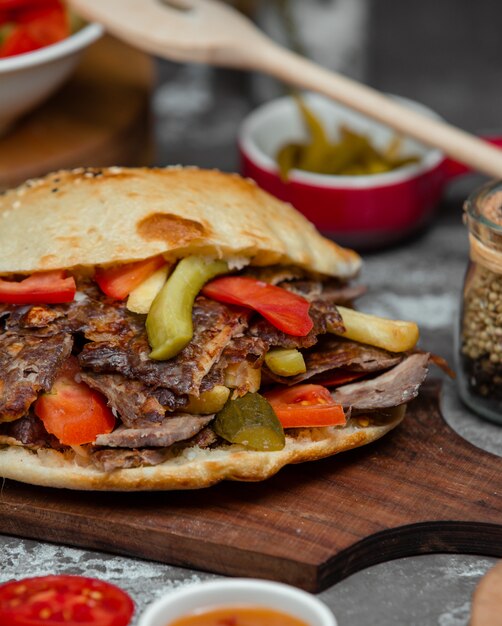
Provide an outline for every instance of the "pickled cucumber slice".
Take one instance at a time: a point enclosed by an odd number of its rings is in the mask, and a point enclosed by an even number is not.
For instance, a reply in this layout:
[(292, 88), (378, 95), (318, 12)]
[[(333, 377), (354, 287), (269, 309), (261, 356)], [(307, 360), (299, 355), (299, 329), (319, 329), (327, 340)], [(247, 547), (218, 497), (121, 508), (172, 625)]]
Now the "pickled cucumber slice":
[(294, 376), (298, 374), (306, 372), (306, 365), (302, 353), (295, 349), (272, 349), (266, 354), (265, 359), (266, 364), (273, 373), (282, 376)]
[(213, 414), (221, 411), (229, 397), (230, 391), (228, 387), (221, 385), (217, 385), (209, 390), (201, 393), (199, 397), (189, 396), (189, 402), (182, 410), (185, 412), (192, 414)]
[(231, 443), (241, 444), (254, 450), (265, 451), (274, 451), (283, 449), (285, 445), (285, 437), (283, 428), (272, 408), (266, 399), (257, 393), (249, 393), (242, 397), (229, 400), (224, 407), (217, 415), (213, 423), (213, 428), (218, 435)]
[(192, 310), (195, 298), (205, 283), (216, 276), (228, 272), (228, 264), (222, 260), (211, 261), (194, 255), (181, 260), (151, 305), (146, 322), (146, 328), (149, 342), (152, 349), (150, 358), (158, 360), (165, 360), (173, 357), (181, 351), (190, 341), (193, 335)]

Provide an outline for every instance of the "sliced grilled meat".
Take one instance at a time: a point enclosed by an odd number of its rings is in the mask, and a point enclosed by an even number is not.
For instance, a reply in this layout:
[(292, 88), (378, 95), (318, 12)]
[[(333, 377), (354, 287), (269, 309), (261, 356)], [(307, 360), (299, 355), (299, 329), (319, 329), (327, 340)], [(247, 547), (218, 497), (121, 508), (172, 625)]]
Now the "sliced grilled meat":
[(363, 285), (357, 285), (351, 286), (336, 280), (331, 280), (323, 283), (319, 281), (307, 280), (295, 280), (290, 282), (282, 282), (279, 286), (305, 298), (310, 301), (317, 300), (321, 300), (337, 304), (344, 305), (352, 303), (357, 298), (362, 296), (368, 289)]
[(94, 286), (88, 285), (80, 297), (68, 305), (59, 305), (66, 314), (66, 321), (65, 330), (83, 333), (88, 340), (95, 341), (105, 341), (109, 340), (131, 338), (144, 329), (144, 318), (128, 311), (124, 302), (108, 298)]
[(367, 410), (394, 407), (409, 401), (417, 396), (419, 388), (427, 373), (428, 354), (413, 354), (392, 369), (375, 378), (342, 386), (336, 389), (332, 394), (333, 399), (338, 403), (356, 410)]
[(267, 369), (266, 374), (268, 378), (284, 384), (291, 385), (307, 380), (318, 374), (339, 368), (344, 368), (357, 372), (374, 372), (388, 369), (400, 363), (403, 358), (400, 354), (392, 353), (385, 350), (332, 336), (325, 336), (312, 349), (304, 353), (304, 358), (306, 366), (306, 372), (292, 377), (285, 377), (277, 376)]
[(14, 421), (5, 423), (0, 423), (0, 441), (2, 437), (9, 437), (30, 448), (47, 448), (60, 449), (64, 448), (55, 437), (47, 432), (42, 421), (35, 415), (30, 413), (27, 415)]
[(201, 416), (184, 414), (170, 417), (161, 424), (147, 426), (140, 428), (129, 428), (121, 426), (109, 434), (99, 435), (96, 439), (95, 444), (101, 446), (129, 448), (145, 447), (167, 447), (176, 442), (189, 439), (202, 430), (214, 417), (214, 415)]
[(229, 343), (223, 352), (222, 358), (228, 363), (235, 363), (244, 361), (248, 361), (252, 366), (257, 368), (262, 365), (265, 355), (268, 350), (268, 346), (264, 340), (259, 337), (247, 336), (235, 337)]
[(214, 431), (211, 426), (207, 426), (189, 440), (187, 441), (187, 445), (193, 446), (197, 446), (201, 448), (208, 448), (219, 441), (224, 441), (219, 438)]
[(10, 311), (6, 315), (5, 328), (19, 334), (32, 334), (38, 336), (48, 336), (60, 333), (61, 329), (55, 322), (64, 318), (63, 313), (47, 305), (35, 305), (19, 307), (12, 306)]
[(268, 344), (271, 347), (279, 347), (288, 349), (299, 348), (308, 348), (312, 346), (317, 342), (318, 336), (327, 332), (328, 326), (341, 332), (345, 331), (342, 318), (335, 304), (318, 299), (312, 301), (309, 311), (309, 314), (314, 324), (312, 329), (309, 334), (303, 337), (292, 336), (281, 331), (264, 319), (258, 319), (250, 325), (249, 332), (251, 336), (258, 337)]
[(73, 343), (72, 336), (62, 333), (48, 337), (25, 336), (12, 333), (5, 333), (0, 336), (0, 421), (10, 421), (15, 420), (27, 414), (30, 407), (40, 391), (49, 391), (55, 379), (64, 360), (70, 355)]
[(140, 380), (149, 386), (167, 388), (177, 395), (188, 394), (199, 395), (202, 380), (209, 372), (214, 363), (218, 361), (224, 349), (233, 336), (241, 334), (247, 324), (247, 314), (235, 311), (223, 304), (200, 297), (196, 301), (193, 312), (194, 336), (190, 343), (175, 357), (166, 361), (155, 361), (149, 358), (150, 347), (144, 330), (133, 339), (128, 341), (116, 340), (112, 342), (93, 342), (86, 345), (79, 357), (81, 366), (97, 372), (120, 373), (128, 378)]
[(273, 285), (277, 285), (282, 282), (296, 279), (300, 279), (306, 274), (303, 270), (294, 266), (287, 266), (273, 265), (275, 266), (261, 267), (249, 267), (245, 268), (242, 274)]
[(19, 334), (29, 334), (43, 337), (61, 333), (83, 333), (87, 339), (96, 341), (101, 340), (111, 340), (120, 337), (133, 337), (144, 325), (144, 318), (128, 311), (124, 303), (107, 297), (92, 285), (84, 285), (84, 291), (79, 291), (75, 300), (68, 304), (46, 305), (11, 306), (2, 313), (6, 318), (5, 324), (6, 330), (10, 330)]
[(139, 450), (135, 449), (129, 450), (112, 449), (106, 450), (99, 450), (91, 454), (91, 460), (98, 468), (106, 472), (109, 472), (116, 469), (127, 469), (146, 466), (153, 466), (164, 462), (169, 454), (169, 450), (163, 449), (143, 449)]
[(106, 397), (110, 406), (116, 409), (123, 423), (130, 427), (134, 427), (139, 423), (145, 423), (152, 422), (157, 423), (162, 422), (165, 417), (166, 409), (172, 410), (179, 409), (189, 401), (187, 396), (176, 396), (170, 391), (166, 389), (152, 389), (140, 381), (130, 380), (119, 374), (98, 374), (90, 372), (83, 372), (80, 377), (86, 384), (100, 392)]

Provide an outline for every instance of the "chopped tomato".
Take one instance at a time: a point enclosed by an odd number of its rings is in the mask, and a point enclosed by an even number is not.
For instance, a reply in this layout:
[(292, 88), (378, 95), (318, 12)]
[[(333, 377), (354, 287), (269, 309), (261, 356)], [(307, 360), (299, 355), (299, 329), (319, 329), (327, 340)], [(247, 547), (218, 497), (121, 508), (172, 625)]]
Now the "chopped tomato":
[(14, 281), (0, 279), (0, 302), (5, 303), (22, 305), (23, 304), (47, 304), (71, 302), (74, 298), (76, 289), (75, 279), (71, 276), (67, 277), (65, 271), (48, 271), (34, 274), (18, 282)]
[(118, 587), (102, 580), (72, 575), (52, 575), (11, 581), (0, 586), (0, 624), (10, 626), (125, 626), (129, 624), (134, 611), (134, 604), (129, 595)]
[(24, 54), (27, 52), (31, 52), (39, 47), (37, 44), (23, 28), (14, 28), (10, 34), (6, 37), (4, 42), (0, 49), (0, 58), (5, 57), (11, 57), (17, 54)]
[(6, 38), (0, 48), (0, 58), (13, 56), (30, 52), (40, 47), (24, 29), (17, 27), (15, 27)]
[(62, 371), (56, 379), (50, 392), (41, 395), (35, 403), (35, 413), (42, 421), (47, 431), (55, 436), (63, 445), (80, 445), (93, 442), (98, 435), (111, 432), (115, 425), (115, 419), (103, 396), (83, 383), (75, 381), (75, 377), (80, 371), (76, 357), (70, 357), (65, 364)]
[(56, 4), (61, 4), (59, 0), (0, 0), (0, 10), (16, 10), (35, 7), (38, 7)]
[(121, 300), (126, 298), (129, 294), (132, 291), (166, 263), (162, 256), (157, 256), (145, 260), (121, 265), (110, 268), (96, 270), (95, 279), (102, 291), (109, 296)]
[(9, 26), (5, 33), (0, 46), (0, 57), (7, 57), (32, 51), (57, 42), (69, 36), (70, 28), (68, 16), (63, 3), (59, 0), (34, 0), (28, 1), (0, 0), (0, 10), (2, 14), (2, 23)]
[(284, 428), (307, 427), (318, 427), (336, 425), (345, 425), (346, 417), (341, 405), (334, 402), (328, 389), (320, 385), (306, 384), (273, 390), (263, 395), (269, 401), (273, 409)]
[(311, 381), (324, 386), (327, 387), (339, 386), (357, 379), (365, 375), (368, 372), (354, 372), (340, 368), (323, 373), (311, 378)]
[(227, 276), (212, 281), (204, 286), (201, 294), (218, 301), (233, 304), (253, 309), (259, 313), (278, 329), (288, 334), (296, 336), (306, 336), (314, 326), (309, 314), (310, 303), (304, 298), (285, 289), (249, 277)]

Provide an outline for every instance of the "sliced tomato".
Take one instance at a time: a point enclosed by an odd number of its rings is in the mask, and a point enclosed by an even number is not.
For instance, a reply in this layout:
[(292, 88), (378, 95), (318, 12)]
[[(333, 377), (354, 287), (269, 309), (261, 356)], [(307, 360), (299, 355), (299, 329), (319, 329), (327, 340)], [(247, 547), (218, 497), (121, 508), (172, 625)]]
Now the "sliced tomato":
[(95, 274), (95, 279), (102, 291), (109, 296), (121, 300), (126, 298), (130, 292), (142, 283), (161, 267), (167, 263), (162, 256), (157, 256), (145, 260), (121, 265), (115, 267), (104, 269), (98, 269)]
[(76, 286), (74, 278), (70, 276), (66, 277), (65, 271), (51, 271), (34, 274), (18, 282), (14, 281), (0, 279), (0, 302), (5, 303), (22, 305), (23, 304), (40, 304), (63, 303), (73, 301), (76, 291)]
[(218, 301), (237, 305), (253, 309), (259, 313), (278, 329), (288, 334), (296, 336), (306, 336), (314, 326), (309, 314), (310, 303), (304, 298), (285, 289), (249, 277), (227, 276), (212, 281), (205, 285), (202, 291), (203, 295)]
[(311, 381), (326, 387), (330, 387), (342, 385), (362, 377), (368, 373), (366, 372), (354, 372), (340, 368), (330, 371), (328, 371), (311, 378)]
[(320, 385), (306, 384), (276, 389), (263, 395), (269, 401), (273, 409), (284, 428), (309, 427), (318, 427), (336, 425), (345, 425), (346, 417), (341, 405), (334, 402), (328, 389)]
[(35, 413), (42, 420), (47, 431), (55, 436), (63, 445), (80, 445), (93, 442), (99, 434), (105, 434), (111, 432), (115, 425), (115, 418), (102, 395), (90, 388), (84, 383), (74, 380), (80, 370), (75, 357), (70, 357), (54, 383), (50, 392), (40, 395), (35, 404)]
[(102, 580), (72, 575), (55, 575), (23, 579), (6, 583), (0, 586), (0, 625), (9, 626), (125, 626), (129, 624), (134, 611), (134, 604), (129, 595), (118, 587)]

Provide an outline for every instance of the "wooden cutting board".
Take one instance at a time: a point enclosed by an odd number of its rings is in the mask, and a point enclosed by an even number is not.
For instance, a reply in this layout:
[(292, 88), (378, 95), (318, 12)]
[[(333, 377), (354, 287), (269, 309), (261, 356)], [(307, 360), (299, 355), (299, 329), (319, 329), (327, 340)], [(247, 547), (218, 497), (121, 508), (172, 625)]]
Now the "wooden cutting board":
[(0, 499), (0, 532), (139, 557), (224, 574), (276, 579), (316, 592), (365, 567), (394, 558), (433, 552), (452, 552), (502, 556), (502, 459), (472, 446), (452, 431), (439, 414), (439, 383), (431, 380), (411, 405), (404, 423), (384, 438), (368, 446), (316, 462), (287, 467), (264, 483), (224, 483), (202, 491), (115, 494), (76, 492), (34, 487), (6, 480)]
[(150, 57), (110, 37), (105, 37), (89, 48), (84, 54), (75, 74), (57, 93), (44, 104), (22, 119), (5, 135), (0, 137), (0, 190), (16, 185), (26, 180), (57, 169), (84, 166), (128, 165), (147, 165), (152, 159), (151, 151), (149, 109), (150, 96), (154, 81), (153, 61)]

